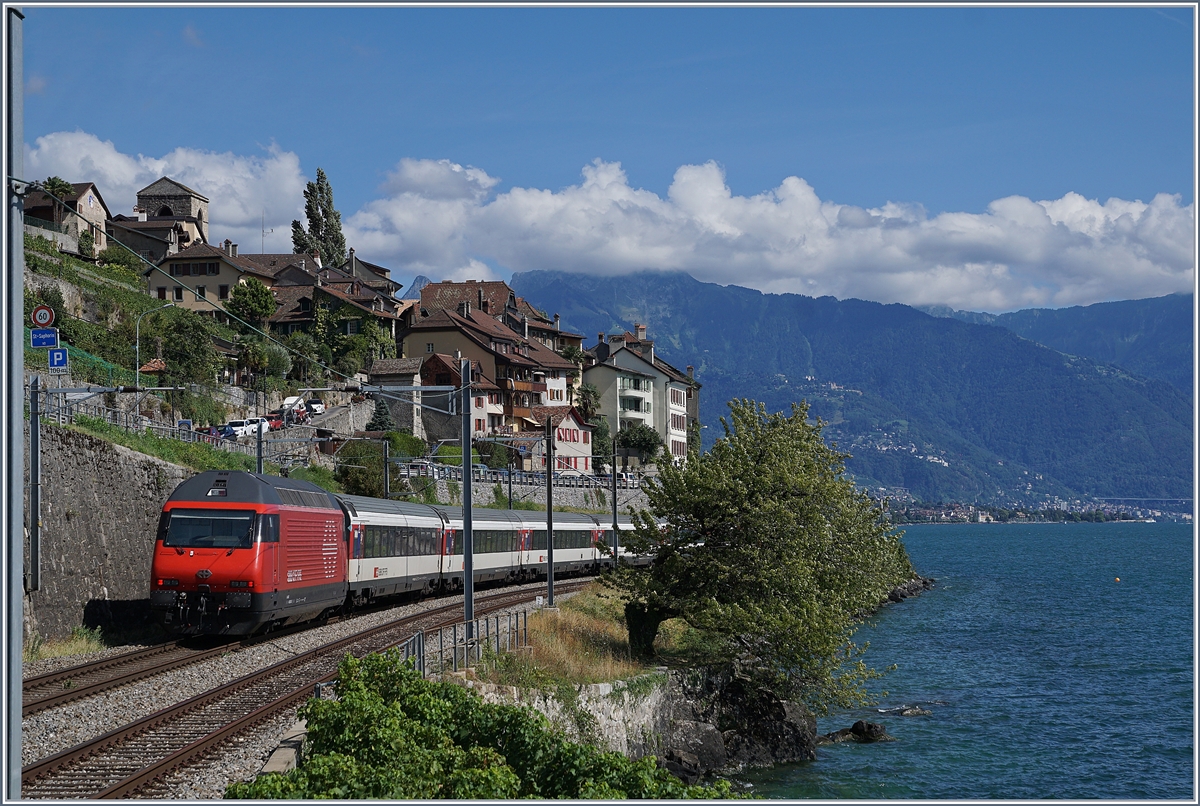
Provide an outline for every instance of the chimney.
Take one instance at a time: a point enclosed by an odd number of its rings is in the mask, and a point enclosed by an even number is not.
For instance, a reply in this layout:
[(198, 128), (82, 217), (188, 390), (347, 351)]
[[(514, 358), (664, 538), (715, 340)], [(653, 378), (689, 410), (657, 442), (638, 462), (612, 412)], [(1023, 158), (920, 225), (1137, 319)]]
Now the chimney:
[(471, 307), (471, 303), (468, 301), (464, 301), (459, 303), (458, 307), (458, 311), (459, 315), (466, 317), (470, 316)]
[(605, 335), (603, 332), (599, 332), (598, 335), (598, 343), (605, 343)]
[(231, 244), (230, 250), (231, 248), (230, 257), (238, 257), (238, 244)]
[(523, 332), (524, 338), (529, 339), (528, 319), (527, 315), (522, 315)]
[(485, 306), (484, 291), (481, 284), (478, 290), (478, 308), (482, 311), (486, 313), (487, 309)]
[(232, 242), (227, 238), (223, 243), (223, 250), (227, 255), (231, 255), (233, 253), (231, 252)]
[(135, 206), (133, 209), (135, 213), (137, 213), (139, 223), (140, 222), (146, 222), (148, 218), (148, 215), (146, 211), (139, 207)]
[(556, 312), (553, 317), (555, 330), (560, 330), (560, 315)]
[(647, 329), (645, 325), (641, 324), (635, 323), (635, 334), (636, 338), (640, 341), (644, 341), (646, 338), (646, 333)]
[(303, 257), (299, 262), (299, 267), (303, 270), (307, 271), (306, 266), (306, 261)]
[(313, 250), (310, 254), (317, 269), (322, 268), (322, 265), (319, 250)]
[(694, 380), (694, 367), (691, 365), (687, 365), (686, 369), (689, 380)]

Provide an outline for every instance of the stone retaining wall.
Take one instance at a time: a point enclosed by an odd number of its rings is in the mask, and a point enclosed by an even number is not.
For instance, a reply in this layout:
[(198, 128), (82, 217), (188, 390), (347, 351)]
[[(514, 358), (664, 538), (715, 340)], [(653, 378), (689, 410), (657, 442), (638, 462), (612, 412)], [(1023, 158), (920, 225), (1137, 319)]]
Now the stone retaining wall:
[[(176, 486), (194, 473), (190, 470), (78, 432), (44, 423), (41, 429), (41, 589), (25, 594), (26, 638), (36, 633), (45, 638), (64, 637), (79, 625), (102, 628), (131, 627), (130, 619), (145, 619), (149, 613), (147, 600), (152, 546), (163, 501)], [(26, 488), (26, 571), (28, 575), (29, 500)], [(29, 479), (29, 452), (25, 450), (25, 477)], [(24, 431), (28, 446), (28, 423)]]

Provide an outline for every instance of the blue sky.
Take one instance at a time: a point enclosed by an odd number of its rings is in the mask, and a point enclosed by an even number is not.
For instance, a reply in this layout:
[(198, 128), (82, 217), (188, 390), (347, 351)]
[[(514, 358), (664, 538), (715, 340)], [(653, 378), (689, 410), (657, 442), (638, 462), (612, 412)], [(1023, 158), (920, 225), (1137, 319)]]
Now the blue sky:
[(545, 268), (617, 274), (642, 268), (687, 270), (701, 279), (762, 288), (995, 310), (1187, 291), (1194, 282), (1193, 11), (1187, 7), (1154, 8), (693, 8), (493, 9), (25, 8), (28, 167), (80, 182), (92, 170), (114, 212), (127, 212), (138, 183), (157, 170), (190, 182), (213, 200), (213, 235), (259, 245), (259, 216), (267, 215), (267, 250), (287, 250), (290, 219), (302, 216), (302, 184), (324, 168), (358, 251), (406, 276), (463, 277)]

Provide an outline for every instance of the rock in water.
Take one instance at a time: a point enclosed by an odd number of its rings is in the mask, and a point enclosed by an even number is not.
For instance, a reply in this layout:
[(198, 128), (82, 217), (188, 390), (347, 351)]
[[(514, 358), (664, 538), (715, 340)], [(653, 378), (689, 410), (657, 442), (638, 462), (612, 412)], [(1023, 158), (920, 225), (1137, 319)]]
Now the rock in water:
[(885, 726), (875, 723), (870, 723), (860, 719), (850, 728), (838, 730), (820, 737), (820, 743), (838, 743), (848, 741), (852, 741), (860, 743), (871, 743), (883, 741), (895, 741), (894, 737), (887, 734)]

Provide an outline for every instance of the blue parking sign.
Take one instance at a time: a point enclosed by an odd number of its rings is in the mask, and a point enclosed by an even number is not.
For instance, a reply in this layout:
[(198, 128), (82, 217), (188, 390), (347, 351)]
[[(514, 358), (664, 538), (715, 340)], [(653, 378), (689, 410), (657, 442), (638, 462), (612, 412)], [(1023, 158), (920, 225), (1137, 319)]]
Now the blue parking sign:
[(68, 372), (68, 353), (66, 347), (49, 349), (47, 353), (48, 359), (48, 366), (51, 374), (62, 374)]
[(30, 330), (31, 338), (31, 348), (59, 348), (58, 332), (58, 328), (34, 328)]

